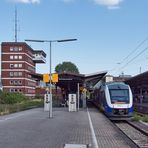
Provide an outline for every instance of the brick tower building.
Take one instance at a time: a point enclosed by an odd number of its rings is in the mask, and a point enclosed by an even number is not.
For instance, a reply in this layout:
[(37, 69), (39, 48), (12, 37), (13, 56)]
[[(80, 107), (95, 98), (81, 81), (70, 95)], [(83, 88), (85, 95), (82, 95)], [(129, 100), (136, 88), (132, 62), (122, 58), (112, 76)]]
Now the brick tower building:
[(36, 75), (36, 63), (45, 63), (46, 54), (41, 50), (34, 50), (28, 45), (24, 42), (3, 42), (1, 45), (1, 78), (3, 89), (4, 91), (13, 92), (17, 92), (22, 93), (27, 96), (35, 96), (36, 81), (37, 80), (32, 77)]

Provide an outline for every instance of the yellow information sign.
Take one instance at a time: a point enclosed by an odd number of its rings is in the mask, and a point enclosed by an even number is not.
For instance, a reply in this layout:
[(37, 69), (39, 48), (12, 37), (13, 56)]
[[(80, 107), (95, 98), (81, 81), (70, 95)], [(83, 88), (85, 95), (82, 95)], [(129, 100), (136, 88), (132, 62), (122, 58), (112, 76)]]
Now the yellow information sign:
[(50, 77), (49, 79), (49, 74), (43, 74), (43, 82), (47, 83), (48, 81), (49, 83)]
[(52, 74), (52, 81), (53, 83), (57, 83), (58, 81), (58, 75), (59, 74), (56, 73)]
[(80, 91), (83, 91), (84, 87), (80, 87)]

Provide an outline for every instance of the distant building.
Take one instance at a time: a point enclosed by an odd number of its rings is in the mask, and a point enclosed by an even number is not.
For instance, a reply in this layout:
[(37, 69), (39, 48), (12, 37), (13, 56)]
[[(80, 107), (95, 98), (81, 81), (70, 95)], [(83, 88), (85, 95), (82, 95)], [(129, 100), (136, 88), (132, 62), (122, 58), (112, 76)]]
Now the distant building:
[(36, 75), (36, 63), (45, 63), (46, 54), (41, 50), (34, 50), (28, 45), (24, 42), (3, 42), (1, 45), (1, 80), (3, 88), (3, 91), (13, 92), (17, 92), (22, 93), (27, 96), (35, 96), (35, 90), (37, 83), (37, 79), (33, 77)]
[(120, 75), (117, 77), (113, 77), (113, 81), (118, 82), (124, 82), (133, 77), (130, 75)]

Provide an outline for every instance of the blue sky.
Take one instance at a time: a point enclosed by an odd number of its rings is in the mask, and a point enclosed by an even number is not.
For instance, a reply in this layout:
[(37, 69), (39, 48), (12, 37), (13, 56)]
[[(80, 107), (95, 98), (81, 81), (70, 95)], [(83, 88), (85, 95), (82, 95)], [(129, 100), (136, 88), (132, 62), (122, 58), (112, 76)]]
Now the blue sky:
[[(0, 16), (1, 20), (0, 31), (0, 42), (9, 41), (14, 41), (14, 9), (16, 4), (18, 12), (18, 41), (23, 41), (26, 39), (40, 39), (51, 40), (73, 38), (77, 38), (77, 42), (53, 43), (52, 46), (52, 66), (53, 72), (56, 65), (65, 61), (70, 61), (76, 64), (79, 69), (80, 73), (87, 74), (107, 70), (109, 74), (118, 75), (122, 73), (126, 74), (135, 75), (139, 74), (141, 66), (141, 72), (147, 71), (148, 65), (148, 49), (146, 48), (148, 45), (148, 16), (147, 18), (148, 10), (148, 0), (0, 0), (0, 9), (1, 11)], [(27, 42), (34, 49), (42, 49), (49, 55), (49, 43), (35, 43)], [(49, 70), (49, 59), (47, 55), (47, 63), (37, 65), (37, 73), (47, 73)], [(131, 52), (132, 54), (128, 56)]]

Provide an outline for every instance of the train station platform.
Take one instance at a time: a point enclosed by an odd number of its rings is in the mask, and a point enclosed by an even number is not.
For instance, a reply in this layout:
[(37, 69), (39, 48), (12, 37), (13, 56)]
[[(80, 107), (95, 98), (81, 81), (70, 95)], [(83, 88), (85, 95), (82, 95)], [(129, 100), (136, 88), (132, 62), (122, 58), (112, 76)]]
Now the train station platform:
[(92, 108), (86, 109), (81, 109), (77, 112), (68, 112), (68, 108), (53, 108), (53, 118), (48, 118), (49, 114), (48, 112), (44, 112), (42, 108), (34, 109), (9, 115), (0, 116), (0, 147), (13, 148), (89, 148), (132, 148), (136, 147), (115, 125), (96, 109)]
[(135, 106), (147, 107), (148, 109), (148, 103), (134, 103)]
[(134, 109), (135, 111), (140, 113), (143, 114), (148, 115), (148, 103), (134, 103)]

